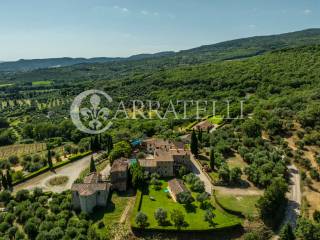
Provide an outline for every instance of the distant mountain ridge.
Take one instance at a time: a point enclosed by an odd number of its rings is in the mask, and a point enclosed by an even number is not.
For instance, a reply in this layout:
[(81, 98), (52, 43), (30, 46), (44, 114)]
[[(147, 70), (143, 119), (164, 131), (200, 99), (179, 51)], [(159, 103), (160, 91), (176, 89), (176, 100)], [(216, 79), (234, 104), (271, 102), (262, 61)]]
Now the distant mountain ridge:
[(177, 65), (186, 64), (193, 64), (212, 61), (230, 60), (254, 56), (262, 54), (266, 52), (286, 48), (311, 45), (320, 44), (320, 28), (314, 28), (293, 32), (274, 35), (262, 36), (257, 36), (232, 40), (214, 44), (202, 46), (177, 52), (170, 51), (151, 54), (140, 54), (125, 58), (117, 57), (113, 58), (108, 57), (86, 58), (71, 58), (67, 57), (61, 58), (37, 59), (23, 60), (12, 62), (0, 62), (0, 72), (6, 72), (29, 71), (37, 69), (61, 67), (65, 67), (80, 64), (88, 64), (101, 63), (106, 64), (118, 62), (137, 61), (146, 60), (148, 59), (155, 60), (155, 66), (164, 66), (163, 61), (167, 64)]
[(126, 58), (118, 57), (106, 57), (84, 58), (76, 58), (66, 57), (58, 58), (36, 59), (21, 59), (17, 61), (3, 62), (0, 61), (0, 71), (4, 72), (27, 71), (46, 68), (65, 67), (80, 64), (101, 63), (105, 63), (118, 61), (131, 60), (138, 60), (168, 56), (174, 54), (174, 52), (166, 51), (168, 52), (161, 52), (153, 54), (140, 54), (131, 56)]

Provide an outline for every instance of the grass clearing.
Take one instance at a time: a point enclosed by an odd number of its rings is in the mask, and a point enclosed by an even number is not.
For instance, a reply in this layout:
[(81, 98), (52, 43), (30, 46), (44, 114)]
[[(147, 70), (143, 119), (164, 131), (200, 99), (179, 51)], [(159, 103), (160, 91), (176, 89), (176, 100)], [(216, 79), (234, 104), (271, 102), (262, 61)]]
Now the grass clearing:
[(234, 195), (220, 194), (217, 191), (216, 196), (217, 200), (219, 201), (220, 205), (226, 209), (233, 210), (231, 211), (241, 212), (243, 215), (248, 216), (256, 216), (258, 213), (256, 206), (256, 204), (260, 196), (256, 196), (250, 195), (251, 196), (239, 195)]
[[(118, 223), (124, 210), (127, 205), (130, 198), (129, 196), (118, 194), (117, 192), (113, 192), (111, 197), (108, 203), (107, 208), (96, 211), (94, 215), (91, 216), (92, 219), (97, 230), (99, 235), (104, 236), (108, 233), (108, 229), (113, 225), (117, 223)], [(98, 226), (102, 225), (102, 227)]]
[[(168, 230), (174, 230), (177, 228), (171, 223), (166, 226), (159, 226), (157, 222), (154, 217), (154, 213), (156, 209), (160, 208), (164, 208), (168, 213), (168, 219), (171, 222), (170, 218), (170, 214), (173, 209), (178, 209), (182, 211), (185, 216), (185, 220), (188, 225), (181, 230), (208, 230), (219, 229), (233, 226), (237, 225), (241, 223), (240, 219), (235, 216), (223, 212), (216, 208), (212, 210), (215, 216), (213, 220), (213, 225), (209, 224), (208, 222), (204, 221), (205, 212), (206, 210), (201, 209), (199, 202), (192, 202), (192, 208), (187, 208), (183, 205), (175, 202), (170, 198), (168, 196), (164, 190), (168, 187), (167, 181), (161, 180), (162, 184), (161, 189), (156, 191), (153, 187), (149, 187), (149, 194), (143, 194), (142, 199), (140, 211), (144, 213), (148, 216), (148, 221), (149, 225), (147, 228), (155, 229)], [(132, 221), (133, 226), (137, 227), (134, 221)], [(197, 195), (193, 193), (193, 198)], [(136, 213), (134, 213), (133, 218), (135, 217)]]
[(5, 87), (13, 86), (15, 84), (9, 83), (5, 83), (7, 84), (0, 84), (0, 88)]
[(238, 153), (234, 153), (236, 154), (232, 157), (228, 159), (227, 160), (228, 165), (232, 168), (238, 167), (242, 169), (243, 171), (244, 169), (247, 165), (248, 165)]
[(32, 81), (32, 86), (37, 86), (46, 85), (44, 86), (48, 85), (51, 85), (52, 83), (52, 81), (34, 81), (33, 83)]
[(220, 125), (223, 121), (223, 116), (219, 115), (214, 115), (216, 116), (209, 117), (208, 120), (209, 122), (216, 125)]

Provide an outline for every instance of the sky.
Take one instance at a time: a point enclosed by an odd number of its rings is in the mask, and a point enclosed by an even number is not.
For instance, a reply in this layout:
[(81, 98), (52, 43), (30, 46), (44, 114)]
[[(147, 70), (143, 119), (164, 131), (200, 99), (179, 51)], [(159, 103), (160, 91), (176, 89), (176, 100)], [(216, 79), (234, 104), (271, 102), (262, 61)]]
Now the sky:
[(26, 0), (0, 0), (0, 61), (11, 61), (21, 59), (61, 57), (123, 57), (143, 53), (153, 53), (163, 51), (177, 51), (238, 38), (260, 35), (267, 35), (320, 27), (320, 0), (314, 0), (174, 0)]

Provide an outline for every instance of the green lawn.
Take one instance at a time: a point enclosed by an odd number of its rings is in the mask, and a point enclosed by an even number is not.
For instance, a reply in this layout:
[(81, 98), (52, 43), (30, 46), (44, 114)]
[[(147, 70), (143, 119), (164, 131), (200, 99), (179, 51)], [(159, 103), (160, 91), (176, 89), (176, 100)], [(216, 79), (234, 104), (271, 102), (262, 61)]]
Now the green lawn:
[(246, 216), (254, 216), (258, 214), (256, 206), (255, 206), (260, 196), (254, 196), (234, 195), (229, 195), (216, 193), (216, 197), (220, 204), (224, 207), (231, 210), (239, 212)]
[[(109, 200), (107, 208), (96, 211), (92, 218), (93, 221), (95, 226), (98, 230), (98, 232), (101, 236), (105, 236), (108, 231), (108, 227), (109, 229), (113, 224), (118, 223), (124, 210), (128, 203), (129, 197), (120, 195), (118, 193), (114, 192), (113, 192), (110, 200)], [(104, 227), (103, 227), (99, 229), (99, 222), (101, 222), (101, 221), (104, 223)]]
[(220, 124), (223, 122), (223, 116), (218, 115), (214, 115), (216, 116), (213, 116), (209, 118), (208, 117), (208, 121), (212, 123), (213, 124), (219, 125)]
[[(173, 209), (177, 209), (181, 210), (184, 214), (187, 225), (188, 226), (182, 229), (191, 230), (202, 230), (217, 229), (236, 225), (240, 223), (240, 219), (232, 215), (223, 212), (215, 208), (212, 212), (215, 214), (215, 218), (213, 219), (214, 225), (210, 225), (208, 222), (204, 221), (205, 210), (200, 209), (198, 202), (193, 202), (193, 210), (187, 210), (184, 205), (174, 202), (170, 197), (169, 199), (164, 191), (167, 187), (167, 182), (162, 180), (162, 186), (161, 190), (156, 191), (151, 187), (149, 187), (149, 195), (143, 195), (142, 200), (141, 207), (140, 211), (144, 213), (148, 216), (148, 220), (149, 226), (146, 228), (159, 229), (176, 229), (172, 224), (168, 226), (159, 226), (154, 217), (154, 211), (158, 208), (164, 208), (168, 213), (168, 218), (170, 221), (170, 213)], [(135, 222), (132, 221), (133, 226), (136, 226)], [(135, 217), (136, 212), (134, 212), (133, 217)], [(193, 193), (194, 198), (197, 195)], [(153, 196), (153, 199), (149, 198)]]
[(51, 85), (52, 83), (52, 81), (36, 81), (32, 82), (33, 87), (34, 86), (45, 85)]
[(5, 83), (7, 84), (0, 84), (0, 88), (5, 87), (11, 86), (15, 84), (9, 83)]

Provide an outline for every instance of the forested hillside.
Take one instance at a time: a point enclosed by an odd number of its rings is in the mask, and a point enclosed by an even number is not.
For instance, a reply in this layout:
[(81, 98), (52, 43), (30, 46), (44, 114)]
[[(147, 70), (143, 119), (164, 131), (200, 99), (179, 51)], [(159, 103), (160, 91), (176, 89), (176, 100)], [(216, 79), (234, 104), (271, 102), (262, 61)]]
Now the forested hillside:
[[(14, 62), (0, 62), (0, 72), (31, 71), (37, 69), (42, 69), (56, 67), (65, 67), (80, 64), (91, 64), (92, 67), (103, 68), (106, 69), (108, 74), (137, 69), (146, 70), (171, 67), (181, 65), (190, 65), (200, 63), (215, 61), (229, 60), (250, 57), (262, 54), (274, 50), (309, 45), (318, 44), (320, 40), (320, 29), (309, 29), (301, 31), (276, 35), (251, 37), (233, 40), (199, 47), (187, 50), (183, 50), (178, 52), (161, 52), (153, 54), (142, 54), (136, 55), (126, 58), (115, 58), (105, 57), (85, 59), (86, 58), (67, 58), (39, 59), (21, 60)], [(46, 74), (49, 77), (52, 71), (47, 69)], [(87, 67), (88, 72), (91, 67)], [(33, 76), (32, 72), (29, 76)], [(20, 81), (25, 79), (20, 78)]]

